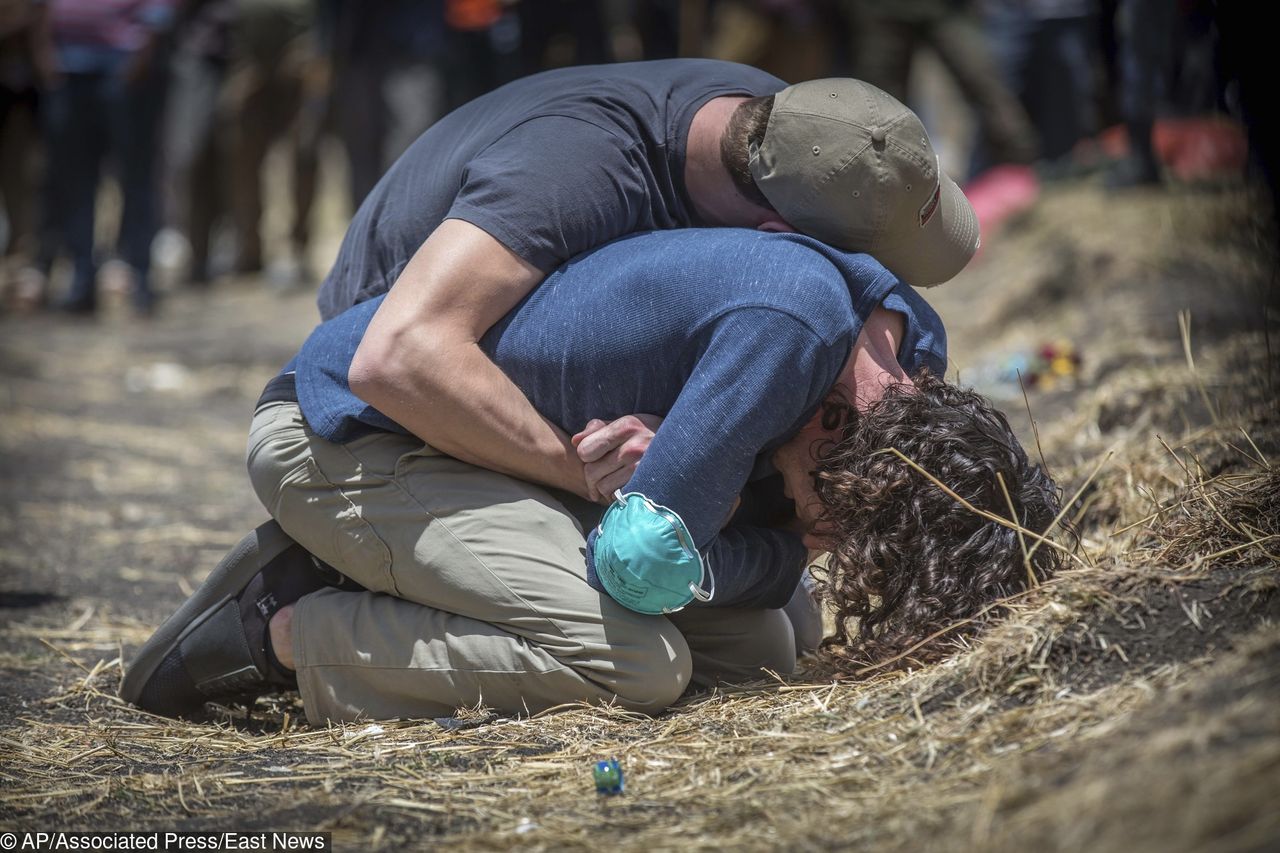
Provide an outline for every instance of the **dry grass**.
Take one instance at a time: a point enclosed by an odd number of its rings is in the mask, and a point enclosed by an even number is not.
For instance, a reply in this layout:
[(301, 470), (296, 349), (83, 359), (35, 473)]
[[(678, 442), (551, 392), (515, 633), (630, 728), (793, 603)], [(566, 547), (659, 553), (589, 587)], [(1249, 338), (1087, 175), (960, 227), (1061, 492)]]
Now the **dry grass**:
[[(227, 712), (219, 724), (192, 725), (148, 716), (117, 700), (122, 648), (137, 646), (149, 629), (120, 602), (72, 602), (73, 619), (59, 623), (31, 619), (3, 626), (4, 668), (47, 675), (47, 688), (0, 725), (0, 825), (29, 828), (287, 828), (332, 830), (340, 847), (386, 849), (446, 842), (456, 849), (626, 849), (1255, 850), (1280, 846), (1280, 817), (1271, 800), (1280, 786), (1280, 574), (1280, 476), (1274, 466), (1280, 439), (1269, 356), (1259, 332), (1234, 333), (1201, 343), (1173, 328), (1160, 360), (1130, 359), (1070, 397), (1059, 419), (1038, 411), (1045, 453), (1070, 492), (1081, 491), (1068, 514), (1082, 534), (1073, 568), (1003, 606), (1003, 618), (937, 665), (836, 680), (815, 659), (802, 674), (694, 695), (656, 720), (613, 708), (568, 707), (527, 719), (505, 719), (475, 708), (446, 720), (307, 728), (296, 705), (278, 699)], [(598, 799), (589, 763), (613, 755), (626, 769), (627, 793)], [(197, 528), (155, 529), (159, 548), (170, 535), (205, 543)], [(1050, 425), (1048, 421), (1092, 418), (1093, 430)], [(1119, 411), (1119, 427), (1100, 431), (1098, 417)], [(1008, 257), (1038, 233), (1033, 222)], [(992, 277), (1013, 274), (992, 258)]]

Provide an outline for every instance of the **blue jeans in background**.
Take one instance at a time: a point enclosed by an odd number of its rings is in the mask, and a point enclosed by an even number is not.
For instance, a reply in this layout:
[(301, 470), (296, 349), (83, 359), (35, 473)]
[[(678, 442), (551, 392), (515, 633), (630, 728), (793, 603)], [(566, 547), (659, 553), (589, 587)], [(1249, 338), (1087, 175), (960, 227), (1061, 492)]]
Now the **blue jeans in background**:
[(75, 266), (65, 307), (88, 314), (96, 308), (95, 214), (98, 188), (104, 163), (109, 157), (120, 185), (123, 203), (116, 243), (119, 256), (133, 270), (135, 305), (145, 313), (153, 307), (154, 295), (149, 283), (150, 249), (156, 230), (157, 185), (156, 174), (158, 125), (163, 103), (163, 77), (154, 71), (132, 83), (123, 74), (129, 55), (122, 54), (119, 61), (99, 71), (64, 74), (59, 84), (47, 92), (42, 106), (49, 149), (52, 212)]

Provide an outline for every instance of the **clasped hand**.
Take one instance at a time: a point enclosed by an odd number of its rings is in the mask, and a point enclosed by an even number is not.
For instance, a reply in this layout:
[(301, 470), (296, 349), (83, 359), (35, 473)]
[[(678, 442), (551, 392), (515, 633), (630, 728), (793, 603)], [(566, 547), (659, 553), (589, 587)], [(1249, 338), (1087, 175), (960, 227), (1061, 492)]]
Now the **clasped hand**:
[(571, 440), (584, 467), (589, 496), (592, 500), (608, 504), (614, 492), (627, 484), (650, 444), (663, 419), (659, 416), (647, 414), (632, 414), (608, 422), (598, 419), (590, 420), (581, 431), (572, 436)]

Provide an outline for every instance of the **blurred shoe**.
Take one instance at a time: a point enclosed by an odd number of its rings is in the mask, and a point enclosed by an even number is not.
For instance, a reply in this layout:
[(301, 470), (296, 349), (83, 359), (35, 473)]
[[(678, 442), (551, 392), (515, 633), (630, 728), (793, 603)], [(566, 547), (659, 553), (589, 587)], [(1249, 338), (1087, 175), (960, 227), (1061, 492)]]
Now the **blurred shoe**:
[(185, 278), (193, 263), (193, 255), (190, 241), (182, 232), (173, 227), (164, 227), (157, 233), (151, 244), (151, 264), (152, 274), (158, 278), (167, 282), (177, 282)]
[(353, 584), (311, 555), (286, 535), (274, 520), (259, 526), (228, 553), (194, 594), (156, 632), (137, 653), (125, 676), (121, 689), (122, 698), (140, 708), (162, 716), (196, 718), (203, 716), (205, 702), (250, 701), (266, 693), (296, 688), (296, 675), (279, 664), (270, 648), (268, 627), (271, 617), (282, 608), (311, 593), (327, 587)]
[(48, 279), (46, 274), (36, 267), (27, 265), (19, 268), (14, 275), (12, 293), (15, 307), (20, 310), (32, 310), (43, 307), (48, 303)]
[(112, 296), (121, 297), (127, 296), (135, 291), (136, 285), (134, 268), (123, 261), (116, 258), (103, 264), (98, 273), (98, 285), (102, 293)]

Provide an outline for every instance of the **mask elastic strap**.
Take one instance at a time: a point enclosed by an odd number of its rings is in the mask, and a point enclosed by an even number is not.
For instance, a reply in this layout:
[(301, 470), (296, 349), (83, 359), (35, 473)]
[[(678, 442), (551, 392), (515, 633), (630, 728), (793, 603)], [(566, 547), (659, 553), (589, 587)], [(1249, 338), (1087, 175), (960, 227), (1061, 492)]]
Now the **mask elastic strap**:
[[(710, 580), (710, 590), (706, 589), (690, 581), (689, 589), (694, 598), (703, 603), (711, 601), (715, 593), (715, 576), (709, 560), (705, 558), (695, 545), (687, 536), (687, 531), (680, 517), (667, 508), (656, 505), (643, 493), (635, 492), (623, 493), (619, 489), (614, 492), (614, 501), (625, 507), (627, 498), (633, 495), (638, 496), (654, 514), (667, 518), (685, 548), (698, 556), (699, 562), (703, 569), (703, 581)], [(673, 610), (664, 608), (664, 613), (676, 612), (684, 607)]]
[(706, 591), (691, 582), (689, 586), (691, 592), (697, 600), (703, 603), (711, 601), (715, 593), (715, 579), (711, 564), (709, 559), (703, 558), (699, 551), (699, 557), (704, 569), (704, 578), (709, 578), (710, 582), (710, 590)]

